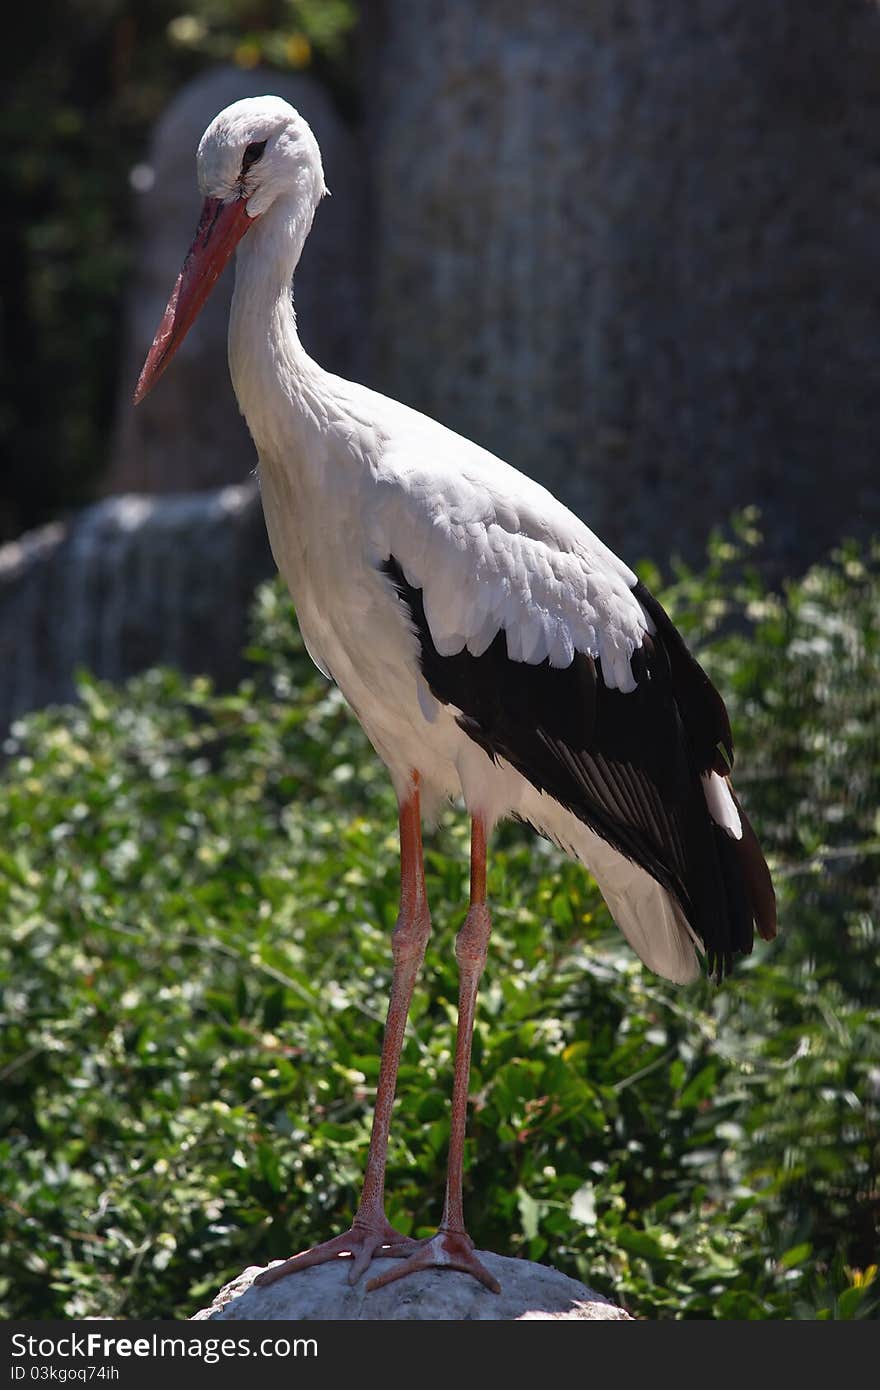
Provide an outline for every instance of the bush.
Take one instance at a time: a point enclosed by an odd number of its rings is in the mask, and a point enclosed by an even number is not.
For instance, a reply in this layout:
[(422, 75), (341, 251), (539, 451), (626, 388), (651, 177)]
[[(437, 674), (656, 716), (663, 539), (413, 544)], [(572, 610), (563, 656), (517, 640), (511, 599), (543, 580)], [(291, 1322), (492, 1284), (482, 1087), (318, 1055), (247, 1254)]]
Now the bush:
[[(288, 1254), (348, 1225), (361, 1180), (387, 995), (397, 890), (396, 808), (385, 774), (338, 695), (308, 665), (281, 589), (267, 585), (257, 597), (253, 679), (230, 696), (167, 672), (154, 672), (117, 691), (84, 678), (78, 707), (39, 713), (14, 729), (0, 795), (0, 903), (3, 915), (0, 1152), (2, 1313), (7, 1317), (186, 1316), (245, 1265)], [(775, 867), (783, 930), (724, 982), (677, 989), (646, 972), (622, 941), (589, 877), (527, 831), (508, 824), (496, 834), (489, 879), (496, 926), (476, 1024), (465, 1200), (476, 1244), (556, 1264), (646, 1317), (760, 1318), (859, 1317), (876, 1311), (880, 1030), (875, 964), (880, 760), (877, 747), (878, 553), (846, 549), (780, 594), (766, 594), (746, 569), (748, 521), (736, 546), (716, 540), (706, 573), (680, 572), (663, 596), (727, 694), (739, 747), (739, 786)], [(427, 865), (435, 928), (405, 1047), (389, 1160), (389, 1218), (405, 1232), (432, 1231), (442, 1203), (457, 980), (451, 943), (466, 903), (466, 819), (451, 810), (428, 841)]]

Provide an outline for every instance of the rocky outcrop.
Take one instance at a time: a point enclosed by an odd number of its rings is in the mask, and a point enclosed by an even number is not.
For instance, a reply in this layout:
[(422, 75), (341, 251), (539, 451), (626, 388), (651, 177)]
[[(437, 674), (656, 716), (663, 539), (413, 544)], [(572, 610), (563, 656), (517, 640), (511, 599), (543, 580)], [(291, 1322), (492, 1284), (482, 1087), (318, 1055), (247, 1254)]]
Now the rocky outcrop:
[(211, 70), (184, 88), (157, 123), (147, 162), (134, 172), (137, 230), (120, 373), (115, 442), (105, 492), (185, 492), (243, 481), (256, 465), (255, 451), (230, 385), (226, 348), (228, 311), (235, 276), (228, 267), (175, 358), (174, 368), (136, 410), (131, 405), (131, 394), (198, 221), (200, 201), (195, 175), (195, 151), (206, 125), (223, 107), (242, 97), (272, 92), (291, 102), (312, 125), (322, 150), (327, 181), (333, 195), (320, 206), (297, 279), (296, 306), (301, 335), (307, 348), (328, 369), (354, 378), (363, 375), (366, 278), (364, 271), (364, 180), (355, 138), (338, 116), (325, 90), (312, 77), (230, 67)]
[(532, 1320), (536, 1319), (629, 1320), (629, 1314), (582, 1284), (550, 1267), (479, 1251), (479, 1257), (501, 1284), (501, 1294), (492, 1293), (470, 1276), (452, 1270), (424, 1271), (368, 1293), (369, 1274), (350, 1286), (346, 1260), (338, 1260), (311, 1268), (264, 1287), (252, 1287), (260, 1267), (250, 1267), (220, 1291), (211, 1306), (195, 1314), (194, 1320), (345, 1320)]
[(82, 666), (101, 678), (117, 681), (156, 664), (172, 664), (188, 672), (208, 674), (227, 685), (240, 673), (248, 612), (256, 583), (272, 571), (261, 506), (253, 484), (202, 494), (168, 498), (130, 496), (108, 499), (80, 513), (71, 522), (43, 528), (0, 550), (0, 731), (20, 712), (72, 697), (76, 669)]

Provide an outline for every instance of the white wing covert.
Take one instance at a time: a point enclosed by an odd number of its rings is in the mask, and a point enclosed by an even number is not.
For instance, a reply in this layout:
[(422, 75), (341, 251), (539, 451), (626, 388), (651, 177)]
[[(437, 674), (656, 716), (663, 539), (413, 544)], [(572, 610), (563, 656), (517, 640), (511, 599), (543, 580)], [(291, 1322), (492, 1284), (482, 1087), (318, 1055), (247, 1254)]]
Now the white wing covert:
[(501, 628), (505, 631), (509, 659), (535, 666), (548, 659), (551, 668), (567, 668), (578, 651), (599, 660), (606, 686), (626, 692), (636, 688), (630, 660), (652, 625), (631, 591), (637, 577), (584, 525), (540, 486), (485, 454), (479, 471), (415, 467), (375, 479), (370, 534), (377, 564), (393, 554), (410, 584), (422, 592), (426, 619), (438, 654), (451, 657), (466, 649), (476, 658), (486, 651)]

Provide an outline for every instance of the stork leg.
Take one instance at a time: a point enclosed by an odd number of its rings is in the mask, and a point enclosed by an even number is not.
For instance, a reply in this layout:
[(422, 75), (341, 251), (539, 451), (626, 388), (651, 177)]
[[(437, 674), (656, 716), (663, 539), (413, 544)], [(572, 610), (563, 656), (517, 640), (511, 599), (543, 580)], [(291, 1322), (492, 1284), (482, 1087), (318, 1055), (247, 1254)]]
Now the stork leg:
[(419, 1270), (434, 1268), (450, 1268), (471, 1274), (493, 1292), (500, 1293), (500, 1285), (475, 1255), (473, 1242), (467, 1232), (464, 1221), (462, 1183), (472, 1038), (478, 985), (485, 965), (492, 920), (486, 899), (486, 825), (478, 816), (472, 820), (471, 843), (470, 905), (466, 919), (456, 939), (456, 956), (459, 967), (459, 1001), (447, 1181), (443, 1215), (437, 1234), (419, 1247), (398, 1265), (371, 1280), (367, 1290), (380, 1287)]
[(396, 1231), (386, 1220), (384, 1204), (385, 1171), (390, 1123), (406, 1023), (416, 979), (421, 966), (430, 930), (430, 918), (425, 884), (418, 783), (418, 774), (414, 772), (412, 793), (400, 806), (401, 893), (399, 913), (392, 940), (394, 966), (365, 1178), (360, 1201), (350, 1230), (264, 1271), (254, 1282), (265, 1286), (291, 1273), (340, 1257), (351, 1257), (349, 1282), (354, 1284), (374, 1257), (407, 1255), (420, 1244)]

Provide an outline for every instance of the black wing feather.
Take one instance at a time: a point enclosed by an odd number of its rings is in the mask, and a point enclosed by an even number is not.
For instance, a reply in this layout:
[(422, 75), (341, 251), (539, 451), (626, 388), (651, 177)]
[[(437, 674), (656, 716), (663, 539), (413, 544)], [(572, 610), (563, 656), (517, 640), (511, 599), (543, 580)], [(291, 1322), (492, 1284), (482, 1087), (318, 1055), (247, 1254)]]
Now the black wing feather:
[(457, 708), (459, 726), (494, 759), (504, 758), (537, 789), (553, 797), (615, 848), (646, 870), (677, 899), (706, 952), (709, 969), (719, 976), (729, 967), (733, 953), (751, 951), (755, 916), (762, 934), (773, 935), (768, 922), (773, 888), (751, 827), (744, 849), (711, 820), (699, 775), (711, 770), (727, 773), (734, 757), (731, 732), (725, 705), (657, 600), (639, 582), (633, 592), (656, 627), (632, 658), (636, 689), (628, 693), (606, 687), (599, 662), (580, 652), (565, 669), (510, 660), (503, 629), (479, 658), (464, 650), (452, 656), (440, 656), (430, 635), (421, 591), (410, 585), (393, 555), (382, 566), (408, 610), (419, 639), (422, 672), (430, 691), (440, 702)]

